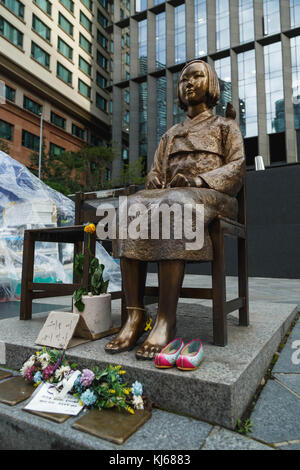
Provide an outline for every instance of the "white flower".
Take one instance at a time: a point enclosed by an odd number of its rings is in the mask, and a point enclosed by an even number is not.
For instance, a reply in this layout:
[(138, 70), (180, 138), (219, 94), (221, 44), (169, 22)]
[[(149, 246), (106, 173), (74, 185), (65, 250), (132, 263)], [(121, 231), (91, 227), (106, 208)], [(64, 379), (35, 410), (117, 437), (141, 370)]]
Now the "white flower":
[(142, 410), (144, 409), (144, 405), (143, 400), (141, 396), (138, 396), (134, 395), (132, 401), (134, 408), (138, 410)]
[(27, 369), (28, 368), (33, 366), (35, 362), (36, 357), (33, 355), (25, 362), (20, 370), (21, 375), (24, 376), (25, 372)]
[(48, 353), (44, 353), (40, 355), (39, 354), (38, 359), (41, 365), (42, 369), (44, 369), (49, 365), (50, 361), (50, 357)]
[(55, 373), (55, 378), (59, 380), (62, 380), (71, 370), (72, 369), (68, 366), (62, 366), (56, 370)]

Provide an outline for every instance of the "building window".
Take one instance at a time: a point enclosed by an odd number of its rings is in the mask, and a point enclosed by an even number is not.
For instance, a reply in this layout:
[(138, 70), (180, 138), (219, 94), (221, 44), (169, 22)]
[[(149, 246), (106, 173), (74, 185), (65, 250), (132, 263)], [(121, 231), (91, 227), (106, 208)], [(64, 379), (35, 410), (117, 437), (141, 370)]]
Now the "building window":
[(122, 80), (126, 80), (129, 79), (130, 75), (130, 31), (128, 27), (122, 29), (121, 45), (122, 49), (121, 54), (121, 74)]
[(103, 15), (99, 9), (97, 11), (97, 19), (100, 25), (104, 27), (105, 29), (107, 26), (108, 22), (107, 18)]
[(230, 47), (230, 29), (229, 6), (229, 0), (216, 0), (216, 50), (226, 49)]
[(107, 70), (108, 63), (108, 59), (101, 54), (100, 51), (97, 51), (97, 64), (101, 66), (103, 69)]
[(108, 168), (106, 168), (106, 173), (105, 177), (106, 181), (111, 181), (111, 170)]
[(300, 4), (299, 0), (290, 0), (290, 10), (291, 24), (291, 28), (294, 28), (300, 25)]
[(122, 89), (122, 130), (128, 133), (129, 133), (130, 117), (130, 93), (129, 88), (126, 88)]
[(159, 69), (164, 68), (166, 65), (166, 16), (165, 12), (163, 12), (156, 15), (156, 68)]
[(81, 25), (91, 33), (92, 33), (92, 23), (81, 10), (80, 12), (80, 21)]
[(87, 98), (90, 99), (91, 95), (91, 87), (84, 83), (82, 80), (78, 79), (78, 92)]
[(284, 132), (285, 128), (284, 96), (283, 87), (282, 62), (282, 57), (281, 42), (277, 42), (264, 47), (265, 75), (266, 104), (267, 122), (267, 133), (269, 134), (273, 133)]
[(286, 147), (285, 132), (279, 132), (281, 133), (277, 133), (271, 134), (269, 136), (270, 160), (271, 164), (278, 163), (285, 163), (286, 161)]
[(90, 54), (92, 53), (92, 45), (90, 41), (88, 41), (80, 32), (79, 37), (79, 42), (80, 46)]
[(207, 54), (207, 23), (206, 0), (195, 0), (194, 3), (195, 25), (195, 57), (199, 57), (203, 56)]
[(35, 15), (33, 13), (32, 20), (32, 27), (35, 32), (43, 38), (49, 42), (50, 42), (50, 38), (51, 32), (50, 28), (44, 23)]
[(273, 34), (280, 32), (280, 0), (263, 0), (263, 16), (264, 14), (263, 20), (264, 34), (265, 36)]
[(255, 164), (255, 157), (259, 154), (258, 147), (258, 137), (251, 137), (249, 138), (245, 138), (244, 141), (246, 164), (248, 166), (254, 166)]
[(71, 0), (60, 0), (61, 3), (72, 13), (74, 13), (74, 2)]
[(23, 108), (35, 114), (40, 115), (42, 114), (42, 106), (36, 102), (25, 96), (24, 95), (23, 102)]
[(96, 81), (97, 85), (101, 88), (106, 88), (107, 86), (107, 79), (104, 77), (98, 72), (96, 72)]
[(147, 103), (148, 99), (147, 82), (143, 82), (139, 84), (139, 156), (143, 157), (146, 161), (147, 157), (147, 153), (148, 149), (147, 144), (147, 124), (148, 110)]
[(177, 72), (173, 74), (173, 124), (177, 124), (183, 121), (186, 115), (185, 111), (180, 108), (178, 104), (177, 91), (177, 87), (179, 78), (181, 74), (181, 72)]
[(11, 10), (14, 14), (18, 16), (19, 18), (24, 19), (24, 5), (18, 0), (0, 0), (0, 3), (4, 4), (7, 8)]
[(292, 75), (293, 100), (294, 112), (294, 121), (295, 129), (300, 129), (300, 36), (296, 36), (298, 37), (291, 38), (290, 42), (291, 46), (291, 53)]
[(47, 0), (34, 0), (34, 4), (35, 2), (42, 10), (50, 16), (51, 16), (52, 6), (52, 4)]
[(107, 110), (107, 100), (97, 93), (96, 94), (96, 106), (101, 109), (101, 110), (106, 112)]
[(215, 61), (215, 70), (218, 76), (219, 80), (221, 95), (218, 105), (216, 107), (216, 114), (223, 116), (225, 116), (225, 114), (227, 103), (232, 101), (232, 94), (231, 71), (231, 62), (230, 57), (226, 57)]
[(71, 85), (72, 85), (72, 73), (60, 63), (58, 61), (57, 63), (57, 76), (67, 83)]
[(72, 124), (72, 134), (79, 138), (83, 140), (84, 138), (84, 129), (83, 129), (80, 127), (74, 124)]
[(183, 63), (186, 59), (186, 37), (185, 30), (186, 32), (185, 25), (185, 3), (175, 8), (175, 63)]
[(66, 57), (70, 60), (74, 59), (73, 58), (73, 49), (64, 41), (59, 37), (58, 38), (58, 43), (57, 47), (60, 52)]
[(12, 88), (7, 85), (5, 85), (5, 89), (6, 99), (12, 102), (15, 102), (15, 98), (16, 90)]
[[(139, 64), (139, 68), (140, 74), (147, 74), (147, 19), (144, 20), (139, 22), (138, 25), (138, 44)], [(129, 54), (128, 55), (130, 58)]]
[(25, 130), (22, 130), (22, 146), (23, 146), (34, 151), (39, 151), (39, 146), (40, 140), (39, 136), (37, 136)]
[(91, 11), (92, 11), (93, 4), (92, 0), (81, 0), (84, 5)]
[(237, 58), (238, 60), (238, 80), (239, 102), (239, 106), (240, 126), (243, 136), (247, 138), (258, 135), (257, 108), (256, 72), (255, 55), (255, 50), (251, 50), (246, 52), (238, 54)]
[(97, 40), (98, 44), (102, 46), (105, 50), (107, 47), (107, 39), (98, 29), (97, 31)]
[(14, 126), (6, 121), (0, 120), (0, 138), (5, 139), (11, 141), (13, 141)]
[(90, 76), (91, 76), (91, 64), (90, 64), (84, 59), (80, 56), (79, 57), (79, 69), (86, 74)]
[(60, 158), (65, 150), (65, 148), (61, 147), (56, 144), (52, 143), (50, 143), (50, 152), (49, 152), (51, 157), (58, 157)]
[(73, 26), (59, 11), (59, 26), (69, 35), (73, 37)]
[(47, 53), (36, 44), (33, 41), (31, 44), (31, 57), (33, 58), (40, 63), (40, 64), (49, 69), (50, 63), (50, 55)]
[(166, 77), (159, 77), (157, 80), (157, 143), (159, 142), (162, 136), (166, 132), (167, 118), (167, 109), (166, 96), (167, 88)]
[(64, 129), (66, 128), (66, 119), (65, 119), (59, 115), (51, 111), (51, 117), (50, 119), (52, 124), (56, 124), (55, 125)]
[(254, 40), (254, 19), (253, 0), (239, 0), (239, 15), (240, 37), (240, 43), (250, 42)]
[(0, 17), (0, 34), (10, 41), (15, 45), (21, 48), (23, 47), (23, 33), (22, 33), (16, 28), (7, 21), (1, 16)]
[(135, 3), (135, 8), (136, 12), (138, 12), (146, 10), (148, 7), (147, 2), (148, 4), (147, 0), (136, 0)]

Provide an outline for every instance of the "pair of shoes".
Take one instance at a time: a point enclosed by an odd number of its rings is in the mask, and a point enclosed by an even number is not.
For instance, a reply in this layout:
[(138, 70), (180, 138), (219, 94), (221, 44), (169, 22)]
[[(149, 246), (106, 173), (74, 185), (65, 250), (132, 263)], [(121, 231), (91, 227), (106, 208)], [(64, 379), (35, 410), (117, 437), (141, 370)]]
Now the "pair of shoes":
[(177, 338), (172, 341), (163, 348), (160, 353), (156, 354), (155, 359), (155, 366), (158, 368), (170, 368), (176, 365), (178, 369), (191, 371), (197, 369), (204, 355), (202, 342), (198, 339), (194, 339), (184, 346), (183, 340), (181, 338)]

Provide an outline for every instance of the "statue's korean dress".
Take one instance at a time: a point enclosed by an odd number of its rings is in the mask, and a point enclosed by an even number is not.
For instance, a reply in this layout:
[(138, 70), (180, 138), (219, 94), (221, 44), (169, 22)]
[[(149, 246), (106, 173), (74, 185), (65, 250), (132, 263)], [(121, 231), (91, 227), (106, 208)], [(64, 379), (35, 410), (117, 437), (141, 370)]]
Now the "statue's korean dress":
[[(123, 257), (145, 261), (173, 260), (177, 259), (189, 261), (209, 261), (213, 259), (213, 249), (208, 227), (217, 214), (232, 219), (236, 219), (238, 207), (236, 196), (241, 188), (245, 177), (245, 163), (243, 139), (239, 127), (235, 120), (213, 115), (209, 109), (198, 115), (192, 119), (187, 116), (183, 122), (172, 127), (162, 137), (156, 152), (152, 167), (147, 177), (146, 188), (152, 177), (157, 176), (165, 189), (146, 189), (138, 192), (128, 197), (128, 208), (133, 204), (142, 204), (150, 211), (162, 204), (179, 204), (182, 209), (184, 204), (190, 204), (194, 209), (197, 204), (204, 204), (204, 244), (200, 250), (186, 249), (186, 243), (190, 243), (191, 239), (186, 239), (184, 235), (181, 239), (174, 238), (174, 225), (171, 229), (171, 239), (163, 239), (161, 232), (158, 239), (151, 239), (150, 216), (148, 220), (148, 229), (149, 239), (116, 239), (113, 244), (113, 249), (115, 257)], [(185, 175), (191, 183), (191, 187), (167, 187), (177, 173)], [(176, 223), (177, 214), (171, 217), (171, 225)], [(195, 211), (193, 211), (193, 229), (197, 228), (195, 222)], [(127, 220), (128, 226), (134, 218), (129, 216)], [(200, 181), (204, 182), (204, 187), (197, 187)]]

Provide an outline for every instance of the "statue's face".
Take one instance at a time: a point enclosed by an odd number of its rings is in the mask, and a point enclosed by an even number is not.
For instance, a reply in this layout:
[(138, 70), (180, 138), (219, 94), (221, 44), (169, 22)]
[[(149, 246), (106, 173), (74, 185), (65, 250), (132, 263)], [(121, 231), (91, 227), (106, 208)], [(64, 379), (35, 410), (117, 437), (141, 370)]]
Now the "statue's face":
[(179, 92), (181, 101), (187, 106), (193, 106), (205, 101), (209, 83), (207, 71), (204, 64), (200, 63), (194, 63), (187, 67), (183, 73), (180, 77), (179, 82)]

